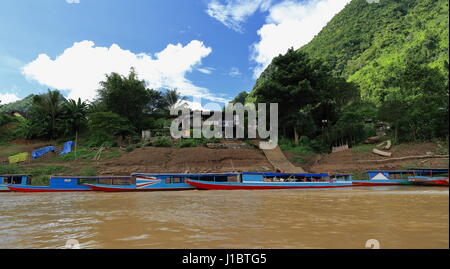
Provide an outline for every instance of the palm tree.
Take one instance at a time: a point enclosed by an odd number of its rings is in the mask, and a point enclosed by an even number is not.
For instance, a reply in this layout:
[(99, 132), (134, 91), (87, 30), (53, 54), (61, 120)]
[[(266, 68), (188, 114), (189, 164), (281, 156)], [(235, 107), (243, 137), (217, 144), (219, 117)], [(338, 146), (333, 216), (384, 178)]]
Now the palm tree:
[(50, 137), (52, 138), (56, 137), (57, 127), (57, 120), (61, 115), (63, 111), (62, 102), (63, 98), (59, 91), (55, 90), (56, 91), (48, 90), (47, 94), (33, 96), (33, 106), (39, 114), (43, 117), (49, 117), (50, 121)]
[(169, 89), (164, 93), (163, 97), (166, 104), (166, 108), (169, 110), (180, 104), (180, 102), (187, 100), (187, 98), (186, 96), (182, 96), (177, 90), (176, 88), (172, 89)]
[(66, 126), (65, 131), (67, 135), (72, 135), (78, 131), (83, 127), (87, 120), (88, 108), (88, 104), (83, 101), (83, 103), (79, 97), (77, 101), (71, 99), (64, 103), (63, 107), (64, 111), (64, 123)]

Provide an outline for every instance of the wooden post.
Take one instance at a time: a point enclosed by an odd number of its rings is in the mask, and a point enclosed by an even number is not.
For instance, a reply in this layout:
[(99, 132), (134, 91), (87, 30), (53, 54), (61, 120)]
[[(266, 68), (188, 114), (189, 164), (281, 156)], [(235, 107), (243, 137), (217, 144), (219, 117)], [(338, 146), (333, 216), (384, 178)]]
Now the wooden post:
[(76, 160), (77, 152), (77, 132), (76, 130), (75, 144), (75, 154), (74, 152), (75, 156), (75, 160)]

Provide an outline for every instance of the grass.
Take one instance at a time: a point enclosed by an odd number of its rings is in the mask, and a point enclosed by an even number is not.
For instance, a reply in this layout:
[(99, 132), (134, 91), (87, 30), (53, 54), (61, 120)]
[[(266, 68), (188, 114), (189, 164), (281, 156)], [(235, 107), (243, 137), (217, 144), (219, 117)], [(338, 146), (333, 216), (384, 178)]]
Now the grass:
[(118, 151), (114, 151), (109, 153), (104, 156), (104, 158), (109, 159), (113, 158), (117, 158), (123, 155), (122, 154), (121, 152), (117, 150)]
[(64, 161), (75, 160), (75, 155), (76, 157), (76, 159), (93, 159), (97, 152), (98, 151), (87, 148), (78, 148), (76, 154), (75, 151), (71, 151), (71, 152), (66, 154), (57, 156), (54, 160)]
[(70, 168), (66, 166), (54, 165), (50, 165), (46, 166), (42, 166), (37, 168), (33, 168), (27, 171), (29, 173), (35, 176), (48, 175), (52, 175), (60, 173), (66, 172), (71, 169)]
[(298, 165), (302, 165), (306, 164), (307, 161), (301, 156), (294, 156), (293, 159), (294, 164)]
[(49, 185), (50, 181), (50, 176), (46, 175), (42, 175), (38, 176), (33, 176), (32, 183), (32, 185), (41, 186), (45, 186)]
[(362, 144), (364, 145), (359, 145), (351, 148), (351, 151), (354, 153), (358, 153), (371, 152), (374, 147), (375, 149), (376, 145), (370, 145)]
[(315, 154), (314, 152), (309, 146), (301, 145), (296, 146), (287, 144), (279, 144), (280, 148), (284, 151), (292, 152), (292, 153), (309, 155), (311, 154)]
[(81, 171), (80, 176), (96, 176), (98, 171), (97, 167), (88, 167), (84, 168), (82, 172)]
[(11, 150), (7, 151), (4, 151), (0, 152), (0, 156), (12, 156), (17, 154), (23, 152), (22, 150)]
[(172, 142), (169, 138), (165, 137), (158, 137), (152, 141), (151, 142), (152, 146), (157, 147), (170, 147), (172, 146)]
[(352, 178), (354, 180), (363, 180), (368, 179), (366, 174), (365, 171), (358, 171), (356, 170), (351, 172)]
[(306, 137), (301, 137), (299, 140), (299, 144), (295, 145), (294, 141), (290, 140), (291, 139), (281, 138), (279, 141), (279, 146), (281, 150), (291, 152), (297, 154), (310, 155), (315, 153), (313, 149), (310, 145), (311, 145), (311, 141)]
[(7, 164), (5, 165), (1, 165), (0, 168), (0, 174), (20, 174), (22, 170), (19, 166), (20, 165), (14, 164)]

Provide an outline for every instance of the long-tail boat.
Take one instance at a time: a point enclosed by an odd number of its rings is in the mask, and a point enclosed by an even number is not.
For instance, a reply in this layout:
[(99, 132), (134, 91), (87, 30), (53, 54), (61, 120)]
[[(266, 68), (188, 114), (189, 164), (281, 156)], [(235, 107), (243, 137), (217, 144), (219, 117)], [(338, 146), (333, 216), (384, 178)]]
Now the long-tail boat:
[(231, 177), (237, 177), (239, 173), (213, 173), (199, 174), (177, 173), (132, 173), (130, 179), (126, 182), (112, 180), (108, 182), (103, 181), (93, 184), (85, 184), (94, 190), (98, 191), (115, 192), (142, 191), (153, 191), (176, 190), (191, 190), (197, 188), (186, 182), (189, 180), (216, 181), (224, 181)]
[(414, 185), (433, 186), (449, 186), (449, 168), (411, 168), (415, 173), (415, 175), (409, 177), (409, 182)]
[(9, 185), (24, 185), (31, 184), (31, 180), (32, 176), (31, 175), (23, 174), (7, 174), (5, 175), (0, 175), (0, 192), (8, 192), (12, 191), (6, 186)]
[(429, 169), (415, 168), (411, 169), (407, 170), (381, 171), (367, 171), (368, 179), (360, 180), (353, 180), (353, 183), (357, 185), (370, 186), (379, 186), (400, 185), (410, 185), (414, 183), (409, 179), (419, 176), (425, 176), (429, 173)]
[(414, 171), (405, 171), (399, 170), (397, 171), (367, 171), (368, 179), (358, 180), (353, 180), (353, 184), (367, 186), (380, 186), (401, 185), (406, 185), (410, 184), (408, 177), (414, 175)]
[(219, 181), (209, 181), (198, 179), (190, 179), (186, 180), (188, 184), (200, 189), (213, 190), (250, 190), (273, 189), (295, 189), (318, 188), (334, 188), (353, 187), (357, 185), (352, 184), (351, 176), (347, 175), (335, 175), (331, 176), (327, 174), (291, 173), (268, 173), (244, 172)]
[(94, 176), (51, 176), (50, 179), (50, 184), (47, 186), (41, 186), (31, 185), (31, 180), (26, 182), (25, 184), (6, 184), (6, 186), (10, 191), (19, 192), (64, 192), (87, 191), (92, 191), (92, 188), (88, 186), (88, 183), (94, 183), (98, 182), (102, 180), (127, 180), (131, 177), (127, 176), (100, 176), (102, 177)]

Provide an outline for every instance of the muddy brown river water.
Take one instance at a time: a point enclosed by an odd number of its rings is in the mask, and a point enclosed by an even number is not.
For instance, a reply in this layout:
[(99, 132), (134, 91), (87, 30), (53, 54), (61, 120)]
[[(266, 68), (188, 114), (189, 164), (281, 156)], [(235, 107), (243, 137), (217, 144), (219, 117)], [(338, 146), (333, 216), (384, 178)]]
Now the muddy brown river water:
[(196, 191), (123, 193), (102, 193), (96, 192), (74, 193), (0, 193), (0, 248), (64, 248), (68, 239), (76, 239), (82, 248), (311, 248), (364, 248), (367, 240), (376, 239), (382, 248), (449, 248), (449, 189), (441, 187), (396, 186), (392, 187), (366, 187), (343, 189), (240, 191)]

